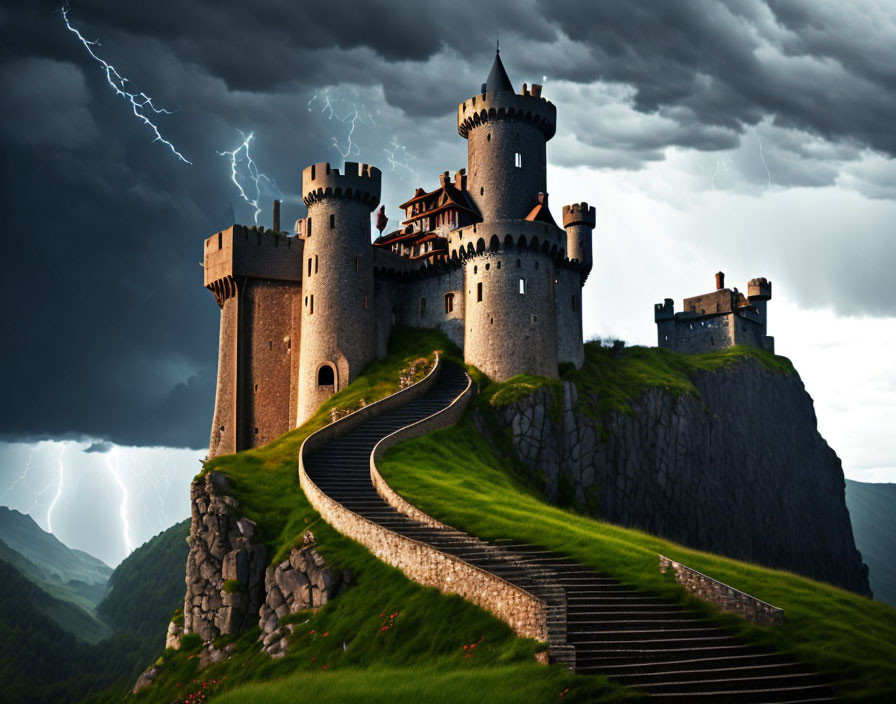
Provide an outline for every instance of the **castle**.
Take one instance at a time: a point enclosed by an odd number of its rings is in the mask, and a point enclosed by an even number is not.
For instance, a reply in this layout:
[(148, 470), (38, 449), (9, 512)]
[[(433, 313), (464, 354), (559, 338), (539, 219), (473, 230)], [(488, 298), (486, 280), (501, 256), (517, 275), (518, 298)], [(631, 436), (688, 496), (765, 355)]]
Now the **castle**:
[(743, 345), (761, 348), (774, 353), (774, 338), (767, 335), (767, 302), (772, 296), (772, 284), (764, 278), (756, 278), (748, 281), (748, 293), (746, 297), (736, 289), (732, 290), (724, 287), (724, 273), (719, 271), (716, 275), (716, 291), (685, 299), (683, 303), (684, 311), (675, 314), (673, 300), (666, 298), (663, 304), (655, 304), (655, 319), (658, 335), (658, 346), (683, 353), (698, 353), (714, 351), (735, 345)]
[(406, 217), (400, 229), (384, 235), (385, 213), (379, 212), (380, 236), (371, 243), (371, 215), (380, 201), (381, 171), (371, 165), (346, 162), (342, 172), (326, 163), (311, 164), (302, 173), (302, 197), (308, 215), (297, 223), (297, 237), (280, 232), (278, 203), (272, 230), (234, 226), (207, 238), (204, 244), (204, 282), (221, 309), (217, 389), (209, 457), (263, 445), (306, 420), (331, 395), (351, 383), (371, 360), (384, 356), (391, 331), (397, 325), (439, 328), (463, 350), (465, 360), (499, 382), (522, 372), (557, 378), (559, 363), (583, 364), (581, 289), (592, 267), (592, 232), (596, 223), (595, 209), (584, 202), (562, 207), (562, 229), (550, 214), (546, 184), (546, 144), (556, 132), (556, 109), (536, 83), (515, 93), (498, 53), (481, 92), (458, 105), (457, 129), (468, 145), (467, 167), (454, 174), (442, 173), (435, 191), (418, 190), (402, 207)]

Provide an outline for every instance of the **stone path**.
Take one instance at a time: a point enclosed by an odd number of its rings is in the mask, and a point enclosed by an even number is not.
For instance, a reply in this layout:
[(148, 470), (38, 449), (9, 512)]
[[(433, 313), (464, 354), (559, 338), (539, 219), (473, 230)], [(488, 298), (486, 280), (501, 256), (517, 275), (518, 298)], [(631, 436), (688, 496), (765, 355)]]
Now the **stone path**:
[(484, 542), (459, 530), (431, 528), (398, 512), (380, 497), (370, 479), (370, 454), (379, 440), (402, 427), (418, 421), (446, 407), (466, 389), (467, 375), (457, 366), (447, 362), (434, 386), (422, 397), (378, 416), (305, 457), (307, 475), (325, 494), (353, 512), (395, 532), (431, 546), (500, 577), (542, 599), (547, 605), (551, 661), (568, 662), (580, 674), (605, 674), (616, 681), (649, 692), (652, 698), (680, 702), (787, 702), (800, 703), (836, 701), (820, 676), (785, 656), (742, 644), (722, 629), (674, 603), (626, 585), (566, 557), (535, 546), (509, 541)]

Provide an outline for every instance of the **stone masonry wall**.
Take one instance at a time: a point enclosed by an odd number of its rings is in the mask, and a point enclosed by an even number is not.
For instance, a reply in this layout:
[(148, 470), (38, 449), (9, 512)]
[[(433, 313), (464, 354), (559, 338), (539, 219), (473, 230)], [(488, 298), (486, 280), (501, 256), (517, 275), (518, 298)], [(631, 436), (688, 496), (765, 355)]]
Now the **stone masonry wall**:
[[(812, 401), (798, 377), (771, 372), (749, 357), (728, 369), (701, 373), (693, 380), (700, 395), (676, 397), (661, 389), (648, 389), (633, 405), (634, 415), (612, 412), (600, 420), (607, 438), (603, 441), (596, 422), (580, 410), (587, 402), (570, 382), (563, 383), (561, 420), (550, 418), (555, 396), (546, 386), (516, 403), (495, 410), (499, 425), (511, 433), (517, 457), (543, 480), (547, 497), (555, 501), (566, 487), (578, 502), (608, 521), (633, 527), (694, 547), (803, 574), (864, 594), (870, 593), (866, 569), (855, 546), (845, 499), (845, 484), (840, 461), (818, 432)], [(480, 429), (487, 434), (489, 425), (479, 418)]]
[(782, 625), (784, 616), (782, 610), (703, 574), (660, 554), (659, 559), (660, 571), (664, 573), (670, 569), (674, 572), (677, 581), (691, 594), (715, 606), (720, 610), (738, 614), (753, 624), (763, 626)]

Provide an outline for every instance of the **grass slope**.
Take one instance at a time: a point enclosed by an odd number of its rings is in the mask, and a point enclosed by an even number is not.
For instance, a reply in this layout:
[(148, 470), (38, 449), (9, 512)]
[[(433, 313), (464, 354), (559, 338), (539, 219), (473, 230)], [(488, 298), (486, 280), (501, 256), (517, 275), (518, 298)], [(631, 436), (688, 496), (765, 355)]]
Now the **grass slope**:
[(355, 584), (316, 613), (302, 612), (284, 618), (297, 626), (287, 657), (275, 662), (259, 650), (257, 627), (239, 637), (233, 658), (199, 671), (199, 636), (185, 636), (181, 651), (167, 650), (160, 661), (162, 670), (154, 685), (136, 697), (135, 702), (170, 702), (209, 687), (218, 693), (243, 685), (222, 701), (363, 701), (394, 700), (392, 692), (405, 690), (412, 701), (429, 701), (436, 691), (454, 693), (441, 701), (480, 701), (486, 690), (502, 701), (551, 701), (564, 691), (575, 701), (631, 701), (636, 696), (602, 678), (588, 678), (569, 674), (561, 667), (543, 668), (533, 662), (538, 643), (516, 637), (506, 624), (463, 599), (419, 586), (377, 559), (362, 546), (339, 535), (315, 513), (299, 487), (296, 458), (303, 439), (329, 421), (331, 409), (356, 408), (362, 397), (368, 404), (397, 390), (399, 373), (426, 352), (436, 349), (457, 355), (445, 338), (431, 331), (408, 329), (394, 333), (387, 360), (371, 364), (361, 377), (343, 391), (333, 396), (306, 424), (261, 448), (211, 460), (202, 471), (216, 470), (232, 477), (240, 512), (258, 523), (258, 537), (266, 543), (275, 563), (283, 559), (309, 528), (316, 536), (319, 549), (331, 567), (352, 571)]
[(893, 560), (896, 550), (896, 484), (880, 483), (876, 484), (858, 482), (846, 479), (846, 501), (850, 514), (856, 544), (869, 568), (869, 578), (875, 599), (882, 601), (896, 608), (896, 565)]
[(387, 480), (403, 497), (440, 520), (484, 538), (511, 538), (558, 550), (631, 584), (682, 599), (682, 591), (671, 579), (658, 573), (657, 554), (662, 553), (785, 610), (785, 624), (777, 629), (757, 628), (733, 616), (717, 616), (718, 620), (736, 629), (746, 640), (789, 652), (829, 674), (843, 699), (885, 701), (896, 694), (896, 610), (843, 590), (787, 573), (692, 550), (647, 534), (595, 520), (549, 505), (508, 471), (508, 464), (478, 433), (468, 414), (458, 425), (397, 446), (388, 453), (379, 468)]

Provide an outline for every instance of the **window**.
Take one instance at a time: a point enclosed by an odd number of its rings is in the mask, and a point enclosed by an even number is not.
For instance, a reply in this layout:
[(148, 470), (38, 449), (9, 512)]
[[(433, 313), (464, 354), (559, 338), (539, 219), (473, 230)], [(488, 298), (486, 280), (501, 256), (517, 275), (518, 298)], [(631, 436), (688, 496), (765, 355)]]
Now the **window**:
[(519, 295), (520, 293), (522, 295), (526, 293), (526, 283), (525, 279), (521, 277), (520, 279), (519, 277)]
[(315, 254), (314, 259), (314, 274), (318, 273), (318, 255)]
[(454, 292), (446, 293), (444, 299), (445, 307), (445, 313), (448, 314), (452, 313), (454, 308)]
[(498, 261), (497, 264), (497, 269), (501, 270), (501, 261)]
[(522, 167), (522, 155), (519, 153), (515, 153), (515, 167), (520, 168)]
[(483, 285), (480, 281), (477, 285), (477, 302), (482, 302), (483, 298)]
[(219, 250), (222, 249), (223, 244), (222, 243), (222, 234), (224, 233), (219, 232), (218, 235), (218, 248)]
[(330, 229), (334, 229), (335, 227), (335, 214), (330, 214)]
[(313, 293), (310, 297), (310, 306), (309, 314), (313, 314), (314, 312), (314, 298)]
[(308, 275), (310, 276), (312, 272), (312, 258), (309, 257), (308, 262)]
[(369, 297), (367, 293), (365, 293), (363, 306), (365, 310), (367, 310), (369, 305)]
[(307, 224), (306, 231), (306, 237), (310, 237), (312, 232), (312, 220), (310, 216), (306, 219)]
[(317, 378), (317, 383), (318, 387), (330, 387), (335, 386), (335, 374), (332, 366), (324, 364), (318, 371)]
[(474, 275), (478, 273), (478, 266), (474, 266)]
[(420, 302), (420, 317), (424, 317), (426, 312), (426, 299), (421, 297)]
[[(481, 187), (480, 190), (480, 195), (484, 195), (484, 187)], [(475, 230), (475, 224), (474, 226), (474, 232)]]
[(486, 271), (490, 270), (490, 263), (486, 263), (485, 265), (485, 269)]
[(491, 139), (491, 135), (489, 132), (487, 135), (487, 141), (490, 141)]

